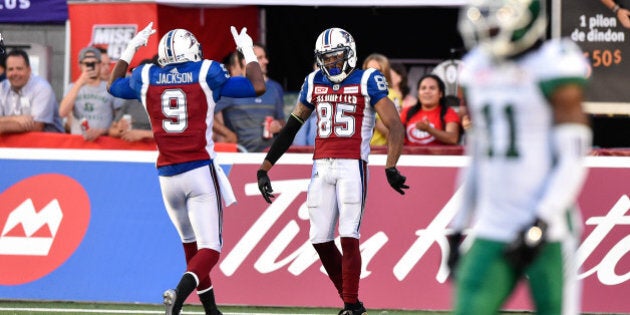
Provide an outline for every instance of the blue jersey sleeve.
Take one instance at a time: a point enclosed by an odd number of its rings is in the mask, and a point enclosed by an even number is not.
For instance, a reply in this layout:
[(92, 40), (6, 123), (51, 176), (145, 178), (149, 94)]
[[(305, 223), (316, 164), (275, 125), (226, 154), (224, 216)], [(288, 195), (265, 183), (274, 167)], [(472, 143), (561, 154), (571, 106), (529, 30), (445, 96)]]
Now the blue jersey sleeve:
[(129, 76), (115, 80), (110, 88), (110, 92), (113, 96), (125, 99), (136, 99), (140, 100), (140, 93), (142, 86), (142, 69), (147, 66), (152, 66), (144, 64), (135, 68), (132, 72), (131, 76)]
[(257, 96), (254, 88), (251, 82), (247, 78), (243, 77), (231, 77), (223, 84), (220, 96), (237, 97), (253, 97)]
[(376, 70), (371, 73), (367, 83), (367, 91), (370, 98), (370, 105), (373, 107), (379, 101), (384, 97), (387, 97), (388, 93), (388, 88), (387, 81), (384, 75), (380, 71)]
[(315, 106), (308, 100), (309, 94), (309, 86), (312, 84), (313, 80), (312, 80), (314, 73), (310, 73), (305, 79), (302, 85), (299, 95), (299, 102), (301, 103), (310, 109), (314, 110)]
[(119, 98), (128, 99), (137, 99), (137, 95), (135, 91), (130, 87), (130, 77), (120, 78), (114, 81), (111, 86), (109, 92), (112, 95)]
[(209, 87), (215, 92), (214, 97), (217, 102), (222, 96), (235, 97), (253, 97), (257, 95), (252, 84), (246, 77), (230, 77), (230, 76), (224, 65), (218, 62), (212, 62), (206, 78), (206, 81)]

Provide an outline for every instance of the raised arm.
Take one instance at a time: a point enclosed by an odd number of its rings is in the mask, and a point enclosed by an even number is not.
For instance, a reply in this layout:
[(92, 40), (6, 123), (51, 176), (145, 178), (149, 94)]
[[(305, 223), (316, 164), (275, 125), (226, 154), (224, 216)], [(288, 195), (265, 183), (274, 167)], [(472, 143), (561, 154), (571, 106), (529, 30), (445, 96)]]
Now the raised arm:
[(231, 26), (231, 31), (238, 50), (243, 54), (246, 64), (246, 76), (252, 84), (257, 95), (261, 95), (265, 93), (266, 87), (262, 70), (258, 62), (258, 60), (253, 50), (253, 42), (251, 38), (247, 33), (247, 28), (242, 28), (240, 35), (234, 26)]
[(108, 82), (107, 88), (109, 91), (114, 81), (120, 78), (124, 78), (127, 72), (130, 63), (137, 50), (142, 46), (146, 46), (148, 41), (149, 37), (157, 31), (152, 28), (154, 22), (150, 22), (144, 29), (136, 34), (129, 42), (126, 48), (121, 55), (120, 59), (118, 60), (113, 69)]

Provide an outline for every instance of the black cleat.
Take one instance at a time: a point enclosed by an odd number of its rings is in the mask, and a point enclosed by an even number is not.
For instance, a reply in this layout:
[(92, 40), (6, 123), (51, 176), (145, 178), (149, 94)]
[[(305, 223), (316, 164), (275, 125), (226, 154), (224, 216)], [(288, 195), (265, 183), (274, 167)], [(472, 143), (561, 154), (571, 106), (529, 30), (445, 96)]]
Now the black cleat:
[(364, 306), (362, 302), (358, 302), (355, 304), (346, 304), (346, 305), (343, 310), (342, 310), (337, 314), (340, 315), (368, 315), (367, 311)]

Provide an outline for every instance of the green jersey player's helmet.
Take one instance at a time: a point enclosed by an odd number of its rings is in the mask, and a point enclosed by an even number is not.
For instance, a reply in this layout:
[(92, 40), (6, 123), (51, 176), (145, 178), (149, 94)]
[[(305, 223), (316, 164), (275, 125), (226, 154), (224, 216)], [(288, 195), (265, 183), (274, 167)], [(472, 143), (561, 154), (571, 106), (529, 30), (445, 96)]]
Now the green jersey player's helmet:
[(533, 46), (539, 40), (545, 36), (547, 21), (545, 6), (545, 0), (469, 0), (468, 4), (462, 7), (460, 13), (458, 27), (467, 48), (471, 49), (476, 46), (499, 58), (507, 58), (523, 52)]

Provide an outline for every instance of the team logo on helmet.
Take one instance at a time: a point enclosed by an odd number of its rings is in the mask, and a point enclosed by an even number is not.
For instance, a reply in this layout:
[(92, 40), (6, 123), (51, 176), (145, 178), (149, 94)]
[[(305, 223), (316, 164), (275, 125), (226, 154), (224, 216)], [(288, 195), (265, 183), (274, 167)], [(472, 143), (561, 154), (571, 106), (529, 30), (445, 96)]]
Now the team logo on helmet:
[(356, 48), (354, 40), (350, 33), (340, 28), (331, 28), (322, 32), (317, 38), (315, 50), (315, 57), (317, 64), (327, 78), (334, 83), (339, 83), (345, 79), (355, 68), (357, 59), (356, 52)]

